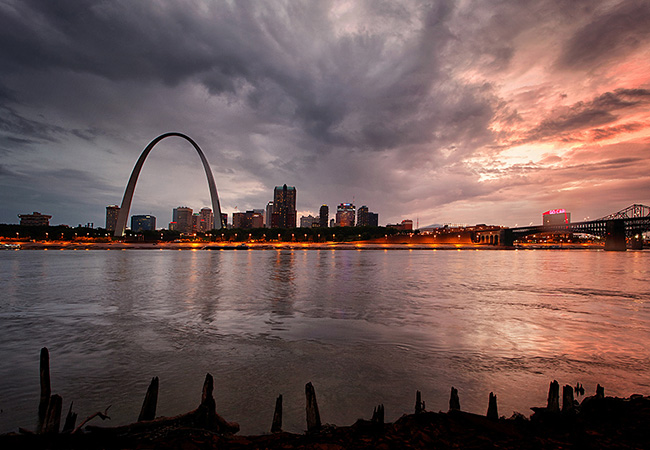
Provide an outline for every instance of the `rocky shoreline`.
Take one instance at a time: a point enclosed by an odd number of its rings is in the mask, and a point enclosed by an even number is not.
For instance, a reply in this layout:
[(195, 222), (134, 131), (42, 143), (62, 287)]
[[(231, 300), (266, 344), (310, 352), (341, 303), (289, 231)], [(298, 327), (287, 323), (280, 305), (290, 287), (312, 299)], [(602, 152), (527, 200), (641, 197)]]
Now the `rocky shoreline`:
[(383, 405), (376, 406), (370, 420), (360, 419), (351, 426), (338, 426), (321, 423), (314, 387), (309, 382), (305, 387), (307, 431), (303, 434), (282, 432), (282, 395), (277, 400), (270, 433), (256, 436), (238, 436), (239, 424), (227, 421), (217, 413), (213, 394), (214, 384), (211, 374), (206, 375), (199, 405), (195, 410), (173, 417), (155, 417), (158, 392), (158, 378), (151, 379), (137, 423), (115, 427), (103, 427), (87, 424), (92, 420), (109, 418), (109, 409), (93, 414), (76, 427), (76, 417), (71, 406), (60, 433), (62, 397), (50, 393), (49, 378), (49, 352), (44, 348), (41, 352), (41, 396), (38, 427), (33, 431), (22, 429), (17, 433), (0, 435), (0, 448), (5, 449), (199, 449), (416, 449), (559, 449), (589, 448), (598, 449), (646, 449), (650, 443), (650, 397), (637, 395), (626, 398), (606, 397), (602, 387), (598, 386), (595, 395), (585, 397), (580, 403), (574, 399), (574, 391), (578, 397), (585, 395), (581, 385), (563, 387), (560, 403), (560, 387), (557, 381), (550, 382), (547, 405), (531, 408), (534, 412), (530, 419), (516, 412), (511, 418), (499, 417), (496, 396), (490, 393), (486, 416), (461, 411), (457, 390), (452, 386), (448, 412), (427, 412), (420, 392), (416, 392), (414, 413), (403, 416), (391, 423), (384, 423)]

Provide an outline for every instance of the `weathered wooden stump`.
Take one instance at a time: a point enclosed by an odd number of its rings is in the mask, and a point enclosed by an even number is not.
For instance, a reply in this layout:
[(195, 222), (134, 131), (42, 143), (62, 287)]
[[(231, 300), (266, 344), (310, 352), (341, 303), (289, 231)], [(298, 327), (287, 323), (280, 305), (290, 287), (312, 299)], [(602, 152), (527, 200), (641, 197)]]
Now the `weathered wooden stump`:
[(559, 400), (559, 383), (555, 380), (550, 383), (548, 396), (547, 403), (547, 412), (557, 413), (560, 411)]
[(488, 419), (494, 420), (498, 420), (497, 398), (497, 396), (491, 392), (489, 395), (489, 401), (487, 413), (486, 415)]
[(40, 353), (40, 390), (41, 388), (38, 412), (38, 418), (37, 433), (42, 433), (44, 430), (44, 424), (51, 395), (49, 360), (49, 352), (47, 348), (43, 347)]
[(272, 433), (282, 432), (282, 408), (283, 398), (280, 394), (276, 400), (276, 402), (271, 430)]
[(451, 388), (451, 392), (449, 404), (449, 410), (452, 411), (460, 411), (460, 403), (459, 399), (458, 390), (452, 386)]
[(69, 433), (73, 431), (75, 427), (76, 424), (77, 414), (72, 411), (73, 403), (74, 402), (71, 402), (68, 413), (67, 413), (66, 417), (62, 431), (62, 433)]
[(371, 422), (374, 424), (383, 426), (385, 418), (384, 413), (384, 406), (385, 405), (381, 404), (374, 408), (372, 417)]
[(574, 391), (571, 385), (565, 385), (563, 388), (563, 393), (562, 414), (570, 414), (575, 412), (574, 401)]
[(305, 385), (306, 403), (306, 409), (307, 431), (309, 432), (318, 431), (321, 427), (321, 421), (320, 417), (314, 388), (311, 382), (310, 382)]
[(155, 419), (156, 413), (158, 395), (159, 387), (159, 381), (158, 377), (153, 377), (147, 390), (137, 422), (151, 420)]
[(43, 434), (55, 434), (59, 432), (61, 415), (62, 403), (62, 398), (58, 395), (51, 395), (47, 410), (42, 431)]
[(600, 398), (601, 399), (605, 397), (604, 392), (604, 388), (599, 384), (598, 383), (596, 390), (596, 398)]
[(416, 393), (415, 414), (419, 414), (425, 411), (425, 404), (421, 399), (421, 392), (417, 389)]

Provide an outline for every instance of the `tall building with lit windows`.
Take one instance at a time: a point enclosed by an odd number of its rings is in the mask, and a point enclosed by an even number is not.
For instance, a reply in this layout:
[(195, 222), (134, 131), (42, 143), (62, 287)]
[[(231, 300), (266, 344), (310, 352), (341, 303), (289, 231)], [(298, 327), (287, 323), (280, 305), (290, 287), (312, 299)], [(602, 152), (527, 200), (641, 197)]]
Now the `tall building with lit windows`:
[(151, 215), (132, 215), (131, 218), (131, 231), (135, 232), (146, 231), (154, 231), (156, 228), (156, 217)]
[(296, 206), (296, 188), (285, 184), (281, 187), (275, 187), (274, 191), (273, 210), (271, 221), (271, 226), (274, 228), (295, 228), (297, 215)]
[(337, 207), (336, 220), (336, 225), (343, 227), (354, 227), (355, 223), (356, 209), (354, 205), (350, 203), (342, 203)]
[(207, 232), (214, 229), (214, 215), (211, 208), (201, 208), (199, 215), (199, 224), (198, 231), (203, 232)]
[(174, 231), (178, 231), (187, 234), (192, 233), (193, 227), (193, 210), (188, 207), (179, 206), (179, 207), (173, 209), (173, 216), (172, 223), (174, 223)]
[(319, 226), (323, 228), (327, 228), (328, 227), (329, 217), (329, 209), (328, 205), (324, 204), (320, 207), (319, 216)]
[(116, 205), (110, 205), (106, 207), (106, 222), (105, 227), (107, 231), (114, 231), (116, 226), (117, 221), (120, 209), (120, 207)]

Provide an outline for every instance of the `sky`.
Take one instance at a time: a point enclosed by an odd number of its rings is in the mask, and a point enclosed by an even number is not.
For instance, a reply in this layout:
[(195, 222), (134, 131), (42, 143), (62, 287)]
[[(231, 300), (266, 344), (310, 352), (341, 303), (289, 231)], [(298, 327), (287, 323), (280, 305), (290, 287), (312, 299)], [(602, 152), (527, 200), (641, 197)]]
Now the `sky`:
[[(650, 204), (650, 1), (543, 0), (365, 1), (312, 0), (220, 1), (166, 0), (162, 1), (0, 0), (0, 223), (19, 223), (17, 215), (36, 211), (53, 216), (50, 224), (105, 226), (105, 206), (120, 203), (132, 169), (145, 146), (160, 134), (173, 131), (187, 134), (202, 148), (212, 168), (224, 213), (263, 208), (272, 199), (274, 186), (296, 186), (298, 215), (317, 214), (321, 204), (329, 204), (331, 217), (339, 203), (352, 202), (379, 214), (380, 225), (412, 219), (416, 225), (484, 223), (507, 226), (540, 224), (543, 211), (565, 208), (575, 221), (605, 216), (635, 203)], [(130, 214), (153, 214), (165, 228), (175, 206), (188, 206), (197, 210), (211, 205), (206, 177), (198, 155), (188, 142), (172, 136), (155, 146), (141, 171)]]

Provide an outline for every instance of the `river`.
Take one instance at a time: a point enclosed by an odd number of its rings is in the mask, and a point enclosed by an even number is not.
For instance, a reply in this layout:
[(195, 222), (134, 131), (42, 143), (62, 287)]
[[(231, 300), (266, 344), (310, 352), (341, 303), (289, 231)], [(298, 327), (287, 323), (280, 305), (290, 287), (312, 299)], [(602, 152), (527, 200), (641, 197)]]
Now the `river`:
[(304, 386), (309, 380), (314, 384), (323, 422), (347, 426), (362, 417), (369, 419), (375, 406), (384, 403), (388, 422), (414, 410), (416, 389), (421, 391), (428, 411), (447, 410), (451, 385), (458, 388), (462, 410), (485, 414), (490, 391), (498, 396), (499, 414), (509, 416), (516, 411), (530, 416), (529, 406), (545, 406), (549, 382), (556, 378), (561, 385), (582, 383), (589, 395), (600, 382), (608, 395), (650, 394), (650, 251), (609, 252), (590, 250), (457, 251), (453, 250), (282, 250), (242, 251), (136, 250), (118, 251), (0, 251), (0, 432), (16, 431), (19, 426), (35, 429), (39, 391), (38, 361), (41, 346), (50, 349), (52, 392), (63, 396), (64, 414), (72, 400), (80, 420), (111, 405), (107, 427), (136, 421), (150, 378), (160, 377), (158, 415), (173, 416), (196, 408), (206, 372), (214, 375), (217, 409), (227, 420), (240, 422), (243, 435), (268, 432), (277, 395), (284, 396), (284, 430), (300, 432), (306, 428)]

